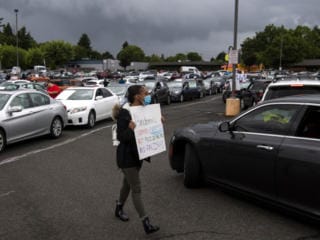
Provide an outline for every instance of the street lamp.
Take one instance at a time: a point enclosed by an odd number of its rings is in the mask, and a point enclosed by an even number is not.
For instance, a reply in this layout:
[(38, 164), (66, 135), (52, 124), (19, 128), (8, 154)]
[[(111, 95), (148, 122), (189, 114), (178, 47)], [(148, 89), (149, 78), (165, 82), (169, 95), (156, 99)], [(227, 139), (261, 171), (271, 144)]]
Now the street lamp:
[(17, 68), (19, 65), (19, 61), (18, 46), (18, 14), (19, 10), (18, 9), (14, 9), (15, 14), (16, 18), (16, 57), (17, 65), (16, 64)]
[(280, 49), (280, 58), (279, 67), (279, 71), (282, 71), (282, 61), (283, 47), (283, 36), (281, 36)]

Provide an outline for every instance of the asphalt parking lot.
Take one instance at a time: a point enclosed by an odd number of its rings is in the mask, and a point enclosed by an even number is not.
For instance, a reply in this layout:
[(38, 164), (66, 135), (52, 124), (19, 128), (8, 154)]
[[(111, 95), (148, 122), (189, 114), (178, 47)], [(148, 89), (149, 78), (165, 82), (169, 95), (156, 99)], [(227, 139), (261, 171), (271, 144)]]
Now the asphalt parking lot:
[[(121, 174), (115, 163), (115, 149), (112, 145), (110, 128), (112, 121), (99, 122), (93, 130), (81, 128), (68, 127), (61, 138), (54, 140), (44, 137), (9, 146), (0, 156), (0, 239), (110, 239), (241, 239), (257, 239), (261, 240), (284, 239), (293, 240), (312, 239), (320, 239), (320, 232), (314, 225), (282, 212), (225, 192), (213, 186), (209, 186), (198, 189), (186, 189), (183, 185), (183, 176), (172, 171), (169, 166), (166, 152), (153, 157), (151, 164), (145, 162), (141, 174), (143, 194), (146, 209), (152, 221), (160, 226), (160, 231), (148, 237), (144, 234), (141, 223), (134, 209), (130, 198), (125, 208), (130, 218), (129, 222), (124, 223), (114, 217), (114, 208), (121, 183)], [(200, 100), (162, 107), (162, 113), (166, 119), (165, 132), (167, 145), (174, 129), (196, 123), (225, 119), (224, 108), (220, 95), (206, 97)]]

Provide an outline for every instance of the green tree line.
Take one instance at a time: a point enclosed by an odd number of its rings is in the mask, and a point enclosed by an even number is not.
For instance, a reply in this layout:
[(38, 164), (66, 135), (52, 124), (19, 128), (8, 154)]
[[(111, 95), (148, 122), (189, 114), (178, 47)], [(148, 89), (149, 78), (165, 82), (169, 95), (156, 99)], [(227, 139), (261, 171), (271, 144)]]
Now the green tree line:
[[(310, 28), (306, 26), (298, 26), (294, 29), (287, 29), (283, 26), (278, 27), (274, 25), (267, 25), (263, 32), (257, 32), (254, 37), (245, 39), (241, 45), (241, 61), (247, 66), (255, 64), (263, 64), (268, 68), (278, 68), (280, 65), (286, 67), (299, 62), (305, 59), (320, 59), (320, 28), (317, 26)], [(281, 63), (279, 62), (281, 57)]]

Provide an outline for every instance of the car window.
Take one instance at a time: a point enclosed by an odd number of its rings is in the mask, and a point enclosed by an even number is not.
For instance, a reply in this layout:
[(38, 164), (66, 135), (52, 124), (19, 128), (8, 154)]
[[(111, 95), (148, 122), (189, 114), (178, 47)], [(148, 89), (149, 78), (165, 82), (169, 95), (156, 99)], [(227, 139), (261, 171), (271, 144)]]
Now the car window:
[(285, 86), (282, 86), (278, 87), (270, 87), (265, 97), (265, 100), (273, 99), (282, 97), (294, 95), (309, 94), (319, 94), (320, 92), (320, 86), (301, 86), (297, 87)]
[(21, 106), (25, 109), (32, 107), (32, 104), (28, 95), (29, 94), (23, 93), (25, 94), (20, 94), (15, 97), (14, 98), (11, 102), (10, 105), (12, 107), (17, 106)]
[(104, 98), (112, 96), (112, 93), (108, 90), (104, 88), (101, 89), (101, 90)]
[(275, 134), (287, 134), (293, 121), (300, 108), (299, 106), (295, 105), (268, 105), (270, 106), (265, 106), (257, 109), (257, 110), (250, 112), (236, 121), (233, 125), (234, 130), (239, 131)]
[(295, 135), (308, 138), (315, 138), (320, 139), (320, 107), (313, 106), (308, 108), (298, 128), (297, 134)]
[(31, 93), (30, 96), (34, 106), (41, 106), (50, 104), (50, 101), (49, 97), (45, 96), (41, 94), (35, 93)]
[(9, 99), (10, 97), (10, 95), (8, 94), (0, 94), (0, 109), (1, 111)]

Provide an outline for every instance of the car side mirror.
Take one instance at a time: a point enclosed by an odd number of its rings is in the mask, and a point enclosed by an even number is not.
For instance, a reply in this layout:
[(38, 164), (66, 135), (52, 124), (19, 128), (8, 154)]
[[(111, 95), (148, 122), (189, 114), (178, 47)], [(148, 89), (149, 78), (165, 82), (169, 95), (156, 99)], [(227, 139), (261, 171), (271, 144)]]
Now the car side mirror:
[(103, 99), (103, 96), (96, 96), (95, 100), (99, 100)]
[(8, 113), (12, 114), (12, 113), (16, 112), (20, 112), (24, 109), (23, 108), (22, 106), (12, 106), (14, 107), (9, 107), (8, 109)]
[(225, 132), (230, 131), (230, 123), (228, 122), (222, 122), (219, 126), (218, 128), (220, 132)]

